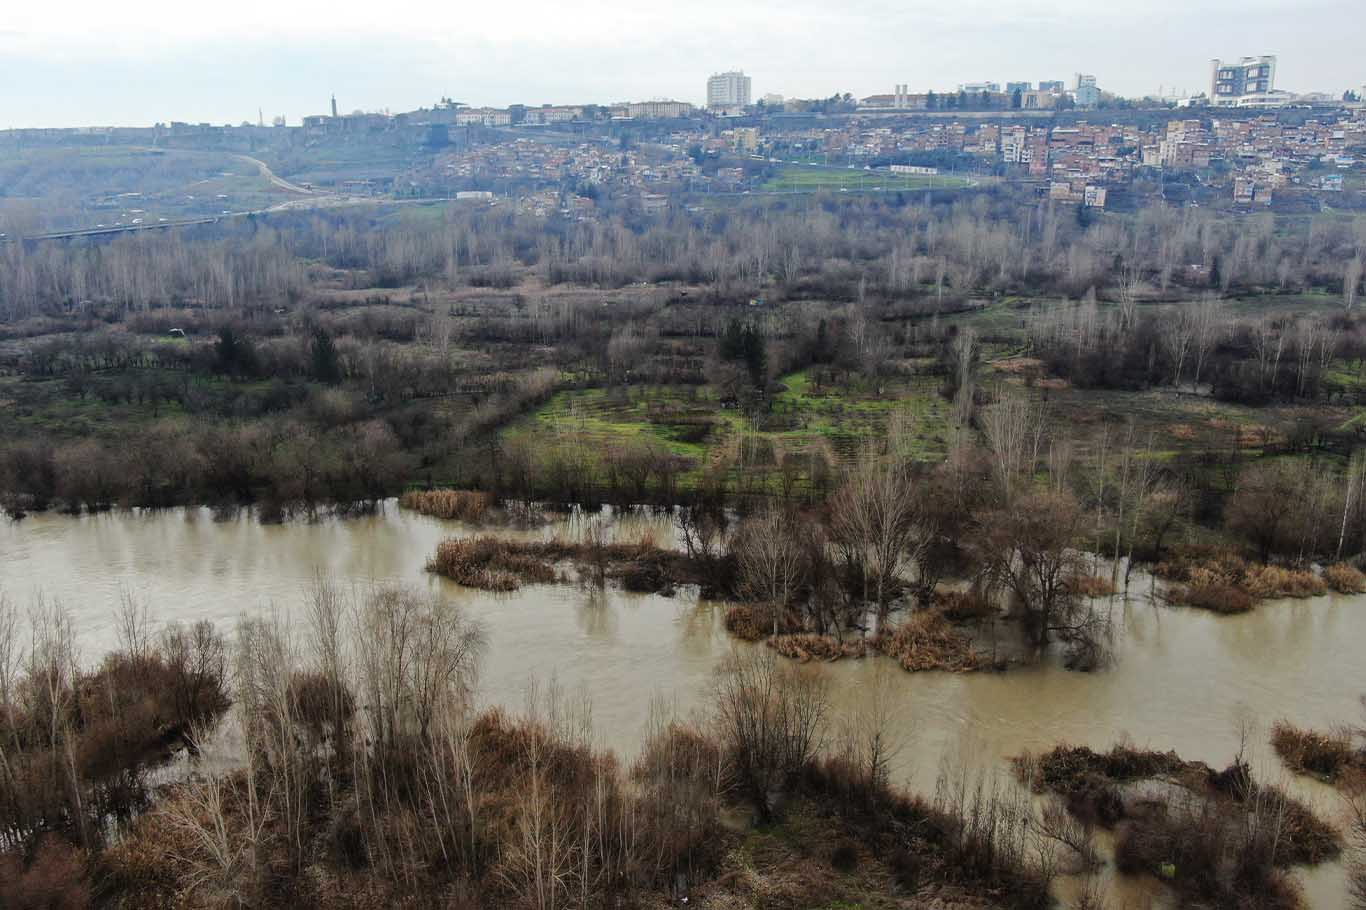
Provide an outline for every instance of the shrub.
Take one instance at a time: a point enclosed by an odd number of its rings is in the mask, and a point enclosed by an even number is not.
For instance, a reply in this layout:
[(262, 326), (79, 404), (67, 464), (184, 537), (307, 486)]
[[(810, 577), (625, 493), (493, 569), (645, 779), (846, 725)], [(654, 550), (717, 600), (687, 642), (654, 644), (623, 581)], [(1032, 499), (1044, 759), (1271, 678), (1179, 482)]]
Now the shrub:
[(1271, 565), (1249, 563), (1227, 550), (1192, 546), (1184, 549), (1153, 569), (1156, 576), (1178, 583), (1168, 589), (1167, 596), (1170, 601), (1226, 614), (1247, 612), (1258, 600), (1285, 597), (1311, 597), (1326, 593), (1329, 583), (1310, 570)]
[(989, 615), (992, 609), (991, 603), (977, 591), (935, 591), (934, 596), (935, 605), (945, 618), (953, 622), (969, 622), (984, 618)]
[(1251, 567), (1245, 575), (1243, 585), (1253, 598), (1264, 599), (1283, 597), (1308, 597), (1321, 595), (1327, 592), (1327, 584), (1309, 569), (1292, 569), (1271, 565)]
[(807, 633), (783, 634), (768, 639), (768, 645), (783, 656), (805, 663), (811, 660), (834, 661), (846, 657), (863, 657), (866, 649), (863, 640), (840, 641), (833, 636)]
[(516, 591), (523, 582), (547, 583), (555, 580), (556, 574), (552, 566), (538, 558), (527, 554), (510, 544), (493, 537), (482, 536), (468, 539), (450, 539), (439, 544), (436, 553), (427, 566), (427, 571), (442, 575), (464, 586), (499, 592)]
[(1168, 598), (1173, 602), (1226, 614), (1236, 614), (1250, 611), (1254, 605), (1254, 600), (1247, 592), (1235, 585), (1216, 582), (1208, 582), (1203, 584), (1174, 587), (1168, 591)]
[(899, 663), (907, 671), (935, 670), (970, 671), (981, 668), (982, 660), (972, 647), (968, 638), (953, 627), (939, 610), (926, 610), (913, 614), (906, 622), (895, 628), (878, 634), (874, 642), (876, 648)]
[(1359, 594), (1366, 593), (1366, 574), (1345, 563), (1337, 563), (1327, 566), (1323, 571), (1323, 579), (1331, 590), (1344, 594)]
[(482, 519), (493, 503), (493, 497), (487, 493), (472, 491), (444, 490), (406, 491), (400, 498), (400, 506), (422, 514), (443, 519), (476, 522)]
[[(734, 605), (727, 610), (723, 623), (728, 632), (745, 641), (758, 642), (772, 635), (774, 628), (774, 612), (780, 608), (768, 603), (744, 603)], [(800, 631), (800, 627), (784, 610), (778, 621), (778, 629), (779, 633)]]
[(42, 839), (29, 863), (25, 863), (21, 855), (14, 852), (0, 854), (0, 906), (10, 910), (83, 910), (91, 905), (91, 894), (81, 854), (74, 848), (55, 837), (49, 836)]
[(1115, 594), (1115, 587), (1110, 580), (1096, 575), (1076, 574), (1066, 580), (1067, 587), (1074, 594), (1085, 597), (1101, 597)]
[(1012, 760), (1017, 775), (1035, 791), (1066, 794), (1075, 790), (1089, 788), (1097, 777), (1120, 783), (1179, 773), (1188, 766), (1174, 753), (1138, 749), (1122, 744), (1115, 745), (1107, 752), (1097, 752), (1085, 746), (1071, 746), (1063, 744), (1039, 756), (1029, 755), (1019, 756)]
[(1350, 735), (1341, 731), (1326, 734), (1315, 731), (1298, 728), (1285, 721), (1279, 721), (1272, 727), (1271, 742), (1274, 749), (1288, 767), (1297, 772), (1316, 775), (1329, 780), (1335, 779), (1356, 760), (1357, 756), (1353, 749)]

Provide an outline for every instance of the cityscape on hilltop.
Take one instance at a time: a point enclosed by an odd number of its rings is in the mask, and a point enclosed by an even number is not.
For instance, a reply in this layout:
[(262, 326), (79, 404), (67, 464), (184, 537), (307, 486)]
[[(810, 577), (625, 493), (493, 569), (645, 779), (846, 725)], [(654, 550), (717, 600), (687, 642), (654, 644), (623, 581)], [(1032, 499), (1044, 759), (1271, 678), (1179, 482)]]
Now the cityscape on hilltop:
[[(1280, 90), (1274, 55), (1210, 62), (1210, 83), (1201, 93), (1126, 99), (1108, 93), (1094, 74), (1076, 73), (1069, 79), (966, 82), (945, 90), (912, 91), (909, 83), (895, 83), (891, 92), (800, 100), (754, 90), (752, 77), (737, 69), (711, 74), (705, 81), (705, 106), (666, 98), (608, 104), (479, 106), (443, 97), (433, 106), (400, 113), (344, 111), (334, 95), (323, 112), (290, 127), (282, 117), (234, 126), (172, 121), (148, 127), (0, 131), (0, 146), (131, 145), (153, 149), (222, 150), (278, 163), (269, 190), (284, 190), (283, 178), (303, 197), (275, 201), (293, 207), (377, 198), (462, 200), (512, 206), (518, 212), (593, 220), (604, 209), (625, 206), (650, 215), (739, 194), (874, 193), (1004, 187), (1093, 210), (1129, 210), (1149, 200), (1247, 210), (1310, 211), (1361, 208), (1366, 179), (1366, 85), (1360, 92), (1296, 94)], [(220, 193), (156, 199), (94, 186), (75, 211), (45, 218), (46, 230), (124, 231), (264, 210), (266, 200), (226, 185)]]

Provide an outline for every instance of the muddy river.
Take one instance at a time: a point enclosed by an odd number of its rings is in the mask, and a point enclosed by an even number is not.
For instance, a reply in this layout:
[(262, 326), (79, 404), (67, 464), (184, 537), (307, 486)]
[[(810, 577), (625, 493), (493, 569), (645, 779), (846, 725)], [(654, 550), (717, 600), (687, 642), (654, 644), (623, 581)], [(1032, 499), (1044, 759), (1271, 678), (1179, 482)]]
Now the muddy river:
[[(490, 640), (479, 683), (483, 702), (520, 708), (531, 679), (590, 697), (595, 728), (603, 743), (629, 755), (637, 747), (654, 695), (671, 699), (684, 713), (703, 702), (714, 665), (734, 647), (719, 622), (725, 608), (683, 593), (669, 598), (567, 586), (533, 586), (505, 596), (468, 590), (424, 573), (424, 563), (442, 538), (470, 533), (468, 528), (402, 511), (390, 502), (375, 516), (263, 526), (245, 513), (224, 520), (200, 509), (82, 516), (37, 515), (18, 523), (0, 522), (0, 591), (23, 605), (41, 596), (58, 600), (75, 618), (84, 659), (93, 660), (114, 645), (113, 609), (123, 591), (146, 601), (157, 619), (211, 619), (227, 630), (243, 612), (298, 609), (316, 572), (347, 585), (398, 584), (438, 589), (484, 622)], [(1052, 662), (1003, 674), (904, 674), (882, 658), (828, 665), (836, 706), (853, 703), (890, 669), (901, 746), (896, 774), (908, 787), (930, 795), (943, 762), (968, 762), (1005, 775), (1007, 757), (1064, 741), (1104, 748), (1120, 738), (1222, 767), (1237, 751), (1243, 726), (1253, 724), (1250, 751), (1257, 776), (1272, 781), (1287, 776), (1267, 744), (1268, 726), (1279, 717), (1319, 728), (1360, 719), (1366, 684), (1366, 597), (1334, 597), (1267, 603), (1248, 615), (1227, 617), (1154, 604), (1144, 580), (1128, 599), (1113, 599), (1116, 665), (1094, 674), (1073, 673)], [(1343, 867), (1335, 864), (1299, 873), (1310, 905), (1325, 910), (1346, 905)], [(673, 538), (670, 518), (628, 514), (614, 528), (622, 538), (648, 533), (664, 544)], [(1340, 818), (1343, 808), (1333, 791), (1298, 778), (1287, 783), (1326, 815)], [(575, 532), (573, 518), (514, 533), (536, 536)], [(1126, 882), (1118, 890), (1138, 898), (1145, 886)]]

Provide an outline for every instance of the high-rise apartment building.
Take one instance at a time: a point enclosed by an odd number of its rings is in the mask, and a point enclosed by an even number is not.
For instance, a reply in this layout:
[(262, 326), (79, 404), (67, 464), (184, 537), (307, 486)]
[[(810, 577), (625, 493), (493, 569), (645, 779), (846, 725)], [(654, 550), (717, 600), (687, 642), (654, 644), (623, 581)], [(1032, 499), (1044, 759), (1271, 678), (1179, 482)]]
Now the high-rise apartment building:
[(1077, 107), (1095, 107), (1099, 101), (1099, 91), (1095, 75), (1077, 73), (1075, 77), (1075, 83), (1073, 91), (1073, 97)]
[(1212, 105), (1224, 107), (1254, 106), (1270, 102), (1274, 88), (1276, 58), (1273, 54), (1256, 57), (1243, 57), (1236, 61), (1225, 62), (1218, 59), (1211, 60), (1211, 84), (1210, 97)]
[(707, 82), (707, 107), (713, 109), (747, 107), (751, 100), (751, 78), (740, 71), (730, 71), (711, 75)]

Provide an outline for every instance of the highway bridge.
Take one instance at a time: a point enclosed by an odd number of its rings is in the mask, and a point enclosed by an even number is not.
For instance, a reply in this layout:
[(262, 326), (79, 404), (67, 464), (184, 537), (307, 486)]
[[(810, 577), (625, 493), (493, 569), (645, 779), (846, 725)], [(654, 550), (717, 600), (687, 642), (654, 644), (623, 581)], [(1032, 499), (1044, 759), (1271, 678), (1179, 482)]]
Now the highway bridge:
[(16, 238), (0, 238), (0, 242), (32, 241), (70, 239), (165, 229), (193, 225), (215, 223), (223, 219), (239, 217), (255, 213), (251, 212), (243, 212), (195, 218), (163, 221), (139, 224), (104, 226), (27, 235)]
[(237, 212), (225, 212), (217, 215), (133, 224), (108, 225), (26, 235), (19, 237), (0, 237), (0, 244), (28, 241), (62, 240), (161, 230), (179, 227), (218, 223), (227, 220), (296, 210), (365, 205), (377, 205), (396, 206), (441, 204), (456, 201), (455, 197), (431, 197), (400, 199), (366, 196), (356, 197), (316, 194), (307, 198), (281, 203), (267, 208)]

